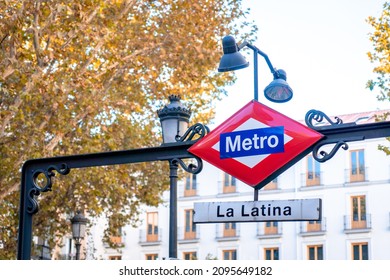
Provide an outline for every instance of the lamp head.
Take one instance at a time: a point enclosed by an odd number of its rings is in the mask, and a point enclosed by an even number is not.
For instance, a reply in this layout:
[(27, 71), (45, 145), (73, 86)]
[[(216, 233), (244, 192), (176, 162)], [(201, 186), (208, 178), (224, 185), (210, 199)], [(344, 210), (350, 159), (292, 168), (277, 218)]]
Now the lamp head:
[(284, 70), (280, 69), (274, 72), (274, 79), (264, 90), (264, 94), (267, 99), (273, 102), (280, 103), (288, 102), (293, 96), (293, 92), (291, 88), (286, 81), (286, 73)]
[(83, 216), (79, 210), (78, 210), (75, 216), (71, 219), (72, 229), (72, 236), (78, 243), (79, 241), (79, 240), (84, 238), (86, 229), (86, 225), (88, 221), (88, 219)]
[(188, 128), (189, 121), (191, 114), (191, 110), (185, 107), (180, 101), (180, 96), (176, 95), (170, 95), (169, 98), (170, 103), (166, 105), (161, 109), (157, 111), (157, 113), (161, 123), (163, 139), (163, 143), (172, 143), (177, 142), (177, 139), (182, 136)]
[(250, 63), (246, 61), (246, 60), (240, 52), (239, 54), (239, 49), (233, 36), (228, 35), (223, 38), (222, 43), (223, 49), (223, 53), (224, 53), (220, 61), (219, 67), (218, 68), (218, 72), (223, 72), (232, 71), (248, 67)]

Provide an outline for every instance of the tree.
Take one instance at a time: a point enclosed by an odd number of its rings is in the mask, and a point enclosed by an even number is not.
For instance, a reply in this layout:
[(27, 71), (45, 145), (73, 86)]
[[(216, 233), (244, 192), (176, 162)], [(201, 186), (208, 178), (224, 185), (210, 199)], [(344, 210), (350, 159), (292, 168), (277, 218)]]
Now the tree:
[[(224, 86), (234, 82), (234, 75), (230, 73), (219, 74), (215, 71), (221, 52), (221, 38), (228, 34), (237, 35), (240, 29), (243, 36), (253, 35), (257, 28), (245, 19), (246, 13), (240, 0), (200, 0), (196, 1), (174, 0), (149, 0), (29, 1), (9, 0), (0, 3), (0, 182), (0, 239), (5, 247), (0, 252), (0, 259), (15, 258), (19, 200), (20, 168), (26, 159), (127, 149), (160, 145), (156, 109), (161, 108), (170, 94), (178, 94), (193, 112), (192, 122), (208, 123), (214, 115), (213, 101), (225, 94)], [(48, 240), (50, 245), (60, 241), (63, 235), (70, 230), (65, 220), (77, 209), (82, 209), (91, 217), (105, 215), (109, 220), (108, 235), (124, 224), (137, 222), (140, 204), (158, 205), (162, 193), (168, 187), (164, 163), (149, 163), (108, 167), (90, 168), (61, 177), (56, 177), (52, 191), (39, 197), (40, 211), (34, 217), (34, 234)]]
[[(378, 75), (375, 80), (369, 80), (366, 86), (372, 90), (376, 87), (379, 88), (380, 92), (377, 96), (377, 99), (385, 102), (390, 100), (390, 25), (390, 3), (386, 1), (383, 5), (383, 10), (381, 15), (379, 18), (371, 17), (368, 18), (368, 23), (373, 27), (374, 31), (369, 34), (370, 41), (373, 43), (374, 51), (368, 52), (368, 56), (371, 62), (377, 64), (372, 71)], [(384, 151), (388, 155), (390, 155), (390, 148), (382, 145), (379, 148)], [(388, 113), (378, 117), (378, 120), (386, 120), (389, 118), (390, 114)], [(388, 138), (389, 142), (390, 138)]]

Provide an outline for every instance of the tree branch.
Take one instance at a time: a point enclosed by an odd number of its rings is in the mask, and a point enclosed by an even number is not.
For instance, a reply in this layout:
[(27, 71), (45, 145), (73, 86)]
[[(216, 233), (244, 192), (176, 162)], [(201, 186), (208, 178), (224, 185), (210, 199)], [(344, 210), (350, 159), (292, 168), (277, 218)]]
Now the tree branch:
[(40, 1), (36, 2), (34, 14), (34, 20), (33, 35), (34, 33), (33, 39), (33, 43), (37, 60), (38, 66), (41, 67), (43, 66), (42, 60), (40, 56), (40, 52), (39, 39), (40, 41), (39, 34), (39, 15), (38, 15), (40, 7)]

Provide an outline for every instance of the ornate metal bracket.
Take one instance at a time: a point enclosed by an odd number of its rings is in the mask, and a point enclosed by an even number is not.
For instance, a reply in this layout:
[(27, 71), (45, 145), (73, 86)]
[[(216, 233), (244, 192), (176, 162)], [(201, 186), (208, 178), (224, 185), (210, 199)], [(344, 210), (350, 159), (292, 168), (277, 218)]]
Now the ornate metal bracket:
[(178, 158), (174, 158), (169, 161), (173, 164), (178, 164), (187, 172), (193, 174), (197, 174), (201, 172), (203, 168), (203, 163), (201, 159), (195, 156), (192, 158), (196, 160), (196, 164), (192, 163), (190, 163), (187, 165), (182, 159)]
[[(210, 129), (206, 126), (200, 123), (196, 123), (196, 124), (188, 128), (188, 129), (184, 134), (183, 136), (176, 136), (176, 141), (178, 142), (197, 141), (201, 139), (205, 136), (210, 132)], [(198, 157), (193, 155), (193, 159), (197, 160), (196, 161), (196, 164), (192, 163), (186, 164), (182, 159), (177, 157), (169, 160), (173, 164), (179, 164), (185, 171), (189, 173), (196, 174), (200, 173), (203, 168), (203, 164), (201, 159)]]
[[(35, 198), (43, 192), (51, 191), (52, 183), (52, 179), (55, 175), (54, 170), (58, 172), (58, 173), (62, 175), (66, 175), (70, 172), (70, 168), (64, 162), (58, 166), (54, 165), (48, 166), (46, 170), (42, 169), (38, 169), (33, 172), (32, 178), (33, 188), (30, 189), (28, 196), (29, 204), (30, 204), (27, 208), (27, 213), (34, 214), (38, 212), (38, 203)], [(45, 185), (41, 186), (40, 182), (43, 182)], [(39, 177), (43, 173), (44, 178)]]
[[(315, 110), (311, 110), (306, 114), (305, 121), (307, 126), (323, 134), (325, 137), (313, 146), (313, 158), (320, 162), (325, 162), (332, 158), (337, 152), (341, 148), (345, 150), (349, 148), (347, 142), (358, 141), (373, 138), (386, 137), (389, 133), (389, 122), (382, 122), (362, 124), (359, 125), (354, 122), (350, 123), (344, 123), (339, 117), (335, 117), (335, 121), (322, 112)], [(324, 146), (333, 144), (334, 145), (330, 152), (323, 150)], [(324, 124), (324, 120), (326, 120), (328, 124)]]
[[(315, 128), (318, 128), (318, 124), (322, 123), (323, 123), (324, 119), (332, 126), (337, 125), (343, 124), (343, 122), (339, 117), (335, 117), (335, 121), (332, 121), (330, 117), (329, 117), (321, 111), (315, 110), (311, 110), (306, 113), (305, 120), (307, 126), (315, 130), (318, 130)], [(316, 121), (317, 125), (312, 122)]]
[[(206, 126), (200, 123), (196, 123), (196, 124), (188, 128), (188, 129), (184, 134), (183, 136), (176, 136), (176, 141), (178, 142), (182, 142), (198, 140), (202, 138), (207, 134), (210, 132), (209, 128)], [(194, 138), (197, 136), (198, 136), (196, 139)]]
[[(323, 140), (325, 141), (321, 141), (314, 146), (312, 154), (313, 154), (313, 158), (317, 161), (322, 163), (325, 162), (333, 157), (337, 152), (340, 148), (342, 148), (346, 151), (349, 147), (346, 141), (358, 141), (356, 140), (349, 140), (334, 142), (336, 141), (329, 141)], [(327, 152), (323, 150), (321, 150), (325, 145), (335, 144), (330, 152)]]

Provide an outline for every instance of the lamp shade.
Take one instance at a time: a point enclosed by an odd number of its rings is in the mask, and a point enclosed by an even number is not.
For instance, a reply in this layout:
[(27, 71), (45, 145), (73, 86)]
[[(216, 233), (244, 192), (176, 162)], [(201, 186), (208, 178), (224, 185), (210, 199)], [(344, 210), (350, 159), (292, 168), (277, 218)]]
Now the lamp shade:
[(77, 241), (84, 238), (85, 236), (86, 229), (86, 225), (88, 221), (88, 219), (83, 216), (80, 212), (81, 211), (77, 211), (77, 214), (71, 219), (72, 229), (72, 237)]
[(249, 66), (249, 62), (247, 62), (243, 55), (239, 52), (239, 49), (234, 38), (234, 37), (230, 36), (225, 36), (222, 41), (223, 49), (223, 53), (224, 53), (220, 61), (220, 63), (218, 69), (219, 72), (223, 72), (232, 71), (248, 67)]
[(191, 113), (190, 109), (186, 108), (180, 101), (180, 97), (177, 95), (170, 95), (169, 98), (170, 103), (165, 106), (160, 110), (157, 111), (158, 117), (159, 117), (162, 129), (163, 143), (170, 143), (177, 142), (177, 138), (182, 136), (187, 131), (190, 117)]
[(273, 102), (279, 103), (283, 103), (289, 101), (293, 96), (293, 92), (291, 88), (286, 81), (286, 72), (281, 69), (276, 71), (274, 75), (274, 79), (264, 90), (264, 94), (267, 99)]

